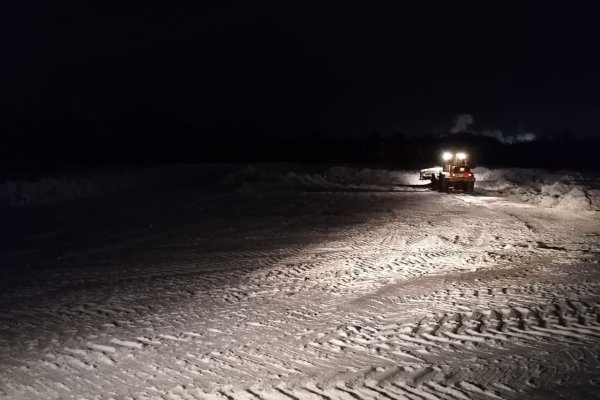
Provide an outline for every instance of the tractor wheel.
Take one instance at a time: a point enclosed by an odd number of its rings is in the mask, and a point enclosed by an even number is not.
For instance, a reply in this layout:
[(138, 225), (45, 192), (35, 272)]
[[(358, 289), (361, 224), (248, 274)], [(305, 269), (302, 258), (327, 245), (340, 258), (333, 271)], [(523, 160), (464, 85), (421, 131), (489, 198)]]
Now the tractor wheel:
[(432, 175), (431, 178), (431, 188), (433, 191), (437, 191), (439, 188), (439, 182), (435, 175)]
[(441, 178), (439, 184), (439, 191), (442, 192), (448, 192), (449, 187), (449, 183), (445, 178)]
[(474, 190), (474, 182), (467, 182), (465, 183), (466, 189), (466, 191), (469, 192), (473, 192)]

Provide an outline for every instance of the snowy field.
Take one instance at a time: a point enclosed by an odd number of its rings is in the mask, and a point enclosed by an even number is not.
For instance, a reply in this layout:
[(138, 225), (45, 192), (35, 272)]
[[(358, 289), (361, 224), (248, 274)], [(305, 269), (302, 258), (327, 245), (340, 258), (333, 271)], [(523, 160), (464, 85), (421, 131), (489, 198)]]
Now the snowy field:
[(583, 172), (477, 168), (475, 194), (430, 192), (415, 172), (343, 168), (309, 169), (274, 166), (184, 166), (91, 177), (60, 178), (30, 183), (0, 184), (1, 243), (0, 252), (0, 399), (349, 399), (509, 399), (600, 398), (600, 184)]

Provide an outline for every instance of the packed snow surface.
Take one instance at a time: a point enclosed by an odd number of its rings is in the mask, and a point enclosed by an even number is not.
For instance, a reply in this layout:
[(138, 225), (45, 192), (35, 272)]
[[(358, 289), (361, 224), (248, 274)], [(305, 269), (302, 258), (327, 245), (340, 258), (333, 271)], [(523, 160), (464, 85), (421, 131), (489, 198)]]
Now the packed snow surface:
[(287, 166), (182, 166), (89, 178), (60, 178), (42, 183), (4, 183), (0, 251), (0, 399), (479, 399), (600, 398), (600, 223), (595, 182), (582, 173), (478, 168), (475, 194), (431, 192), (415, 171), (395, 171), (341, 167), (292, 169)]

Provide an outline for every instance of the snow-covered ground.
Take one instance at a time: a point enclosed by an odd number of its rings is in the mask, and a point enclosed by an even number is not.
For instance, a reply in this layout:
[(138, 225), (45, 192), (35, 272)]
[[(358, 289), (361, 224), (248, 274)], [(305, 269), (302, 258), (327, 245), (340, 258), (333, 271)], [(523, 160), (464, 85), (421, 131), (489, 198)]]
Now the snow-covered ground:
[[(45, 187), (69, 186), (68, 197), (30, 184), (0, 187), (3, 196), (0, 266), (0, 399), (341, 399), (600, 398), (600, 226), (597, 182), (581, 173), (477, 168), (476, 194), (430, 192), (415, 172), (338, 168), (290, 171), (286, 166), (229, 166), (225, 167), (181, 167), (140, 172), (116, 181), (112, 178), (75, 181), (61, 178)], [(95, 188), (84, 192), (78, 186)]]

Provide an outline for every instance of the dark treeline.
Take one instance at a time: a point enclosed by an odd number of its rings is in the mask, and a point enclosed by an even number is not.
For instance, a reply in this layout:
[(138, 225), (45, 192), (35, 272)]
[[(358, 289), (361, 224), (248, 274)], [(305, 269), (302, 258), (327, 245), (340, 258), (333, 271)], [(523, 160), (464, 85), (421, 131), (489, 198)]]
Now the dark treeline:
[(576, 139), (567, 134), (548, 136), (529, 143), (503, 144), (492, 138), (466, 133), (440, 137), (431, 135), (382, 135), (375, 133), (352, 137), (336, 138), (315, 131), (303, 136), (265, 135), (248, 128), (196, 130), (184, 124), (151, 115), (137, 115), (114, 124), (60, 124), (24, 119), (4, 127), (0, 141), (0, 166), (3, 178), (46, 175), (101, 168), (112, 165), (141, 166), (176, 163), (285, 162), (370, 165), (391, 168), (420, 168), (437, 164), (442, 150), (463, 150), (468, 152), (474, 165), (493, 167), (539, 167), (555, 169), (597, 169), (600, 139)]

